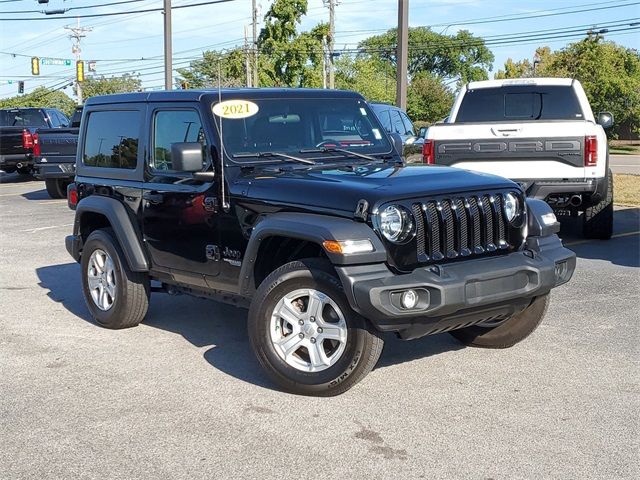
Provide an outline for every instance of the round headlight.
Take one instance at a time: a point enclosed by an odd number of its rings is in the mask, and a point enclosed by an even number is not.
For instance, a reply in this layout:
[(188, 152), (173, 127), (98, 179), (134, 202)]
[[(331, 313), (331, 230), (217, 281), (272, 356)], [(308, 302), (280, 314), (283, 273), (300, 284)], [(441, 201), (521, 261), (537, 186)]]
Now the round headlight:
[(519, 201), (517, 196), (510, 192), (505, 195), (504, 200), (504, 211), (507, 219), (510, 223), (516, 218), (519, 210)]
[(385, 208), (380, 214), (380, 228), (381, 232), (386, 239), (392, 242), (400, 242), (405, 239), (412, 228), (412, 224), (411, 220), (403, 210), (397, 206), (392, 205)]

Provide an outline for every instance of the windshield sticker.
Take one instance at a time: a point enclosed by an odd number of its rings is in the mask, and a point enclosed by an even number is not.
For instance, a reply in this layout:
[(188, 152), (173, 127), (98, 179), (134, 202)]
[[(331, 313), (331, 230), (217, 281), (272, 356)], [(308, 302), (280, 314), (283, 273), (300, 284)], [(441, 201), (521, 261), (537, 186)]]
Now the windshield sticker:
[(213, 106), (213, 112), (216, 116), (227, 119), (240, 119), (250, 117), (258, 113), (259, 109), (259, 106), (251, 101), (237, 99), (235, 100), (229, 100), (218, 103)]
[(361, 107), (360, 106), (360, 111), (363, 116), (367, 116), (367, 112), (366, 112), (365, 108)]
[(373, 128), (372, 131), (374, 136), (377, 140), (381, 140), (382, 138), (382, 136), (379, 130), (380, 129)]

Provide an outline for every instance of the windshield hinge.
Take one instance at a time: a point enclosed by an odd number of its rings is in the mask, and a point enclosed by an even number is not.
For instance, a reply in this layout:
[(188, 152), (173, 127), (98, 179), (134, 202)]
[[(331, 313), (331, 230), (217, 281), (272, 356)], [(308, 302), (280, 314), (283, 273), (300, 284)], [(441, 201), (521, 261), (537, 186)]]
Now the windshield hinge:
[(364, 222), (366, 222), (368, 215), (368, 209), (369, 205), (367, 200), (363, 199), (359, 200), (354, 213), (354, 218), (355, 218)]

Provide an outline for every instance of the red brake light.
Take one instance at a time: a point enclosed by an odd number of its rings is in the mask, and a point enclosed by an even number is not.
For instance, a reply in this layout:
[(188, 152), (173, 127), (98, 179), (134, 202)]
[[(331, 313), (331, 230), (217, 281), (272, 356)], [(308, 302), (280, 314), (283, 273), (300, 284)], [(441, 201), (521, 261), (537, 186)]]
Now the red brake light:
[(24, 149), (32, 149), (33, 147), (33, 137), (30, 131), (25, 129), (24, 129), (22, 133), (22, 145)]
[(423, 163), (431, 165), (435, 164), (434, 145), (434, 141), (432, 140), (425, 139), (423, 145), (422, 151), (423, 159)]
[(69, 208), (74, 210), (77, 205), (78, 201), (78, 193), (77, 188), (75, 183), (71, 183), (67, 188), (67, 196), (68, 206)]
[(586, 167), (596, 166), (598, 161), (598, 144), (596, 136), (585, 136), (584, 165)]
[(41, 152), (41, 147), (39, 142), (39, 138), (37, 133), (32, 134), (33, 155), (36, 156), (40, 156)]

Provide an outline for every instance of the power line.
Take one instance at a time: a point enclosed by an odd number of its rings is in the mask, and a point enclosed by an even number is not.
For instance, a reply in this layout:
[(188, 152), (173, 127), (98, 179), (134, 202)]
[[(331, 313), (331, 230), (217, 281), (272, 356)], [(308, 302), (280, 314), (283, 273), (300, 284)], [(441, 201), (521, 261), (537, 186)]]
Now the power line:
[[(164, 7), (155, 8), (132, 11), (114, 12), (98, 14), (74, 15), (73, 18), (92, 18), (123, 15), (129, 15), (139, 13), (143, 13), (163, 11)], [(0, 18), (0, 21), (34, 21), (57, 20), (68, 20), (69, 17), (60, 16), (58, 17), (43, 17), (27, 18), (23, 17), (17, 18)], [(214, 0), (210, 1), (193, 4), (174, 6), (173, 9), (188, 8), (208, 5), (231, 2), (236, 0)]]
[[(132, 3), (138, 3), (146, 0), (123, 0), (121, 1), (103, 4), (92, 5), (88, 5), (75, 7), (71, 7), (60, 9), (65, 11), (63, 13), (74, 10), (97, 8), (116, 5)], [(45, 10), (18, 10), (14, 11), (4, 11), (0, 12), (0, 14), (11, 14), (32, 13), (53, 14)]]

